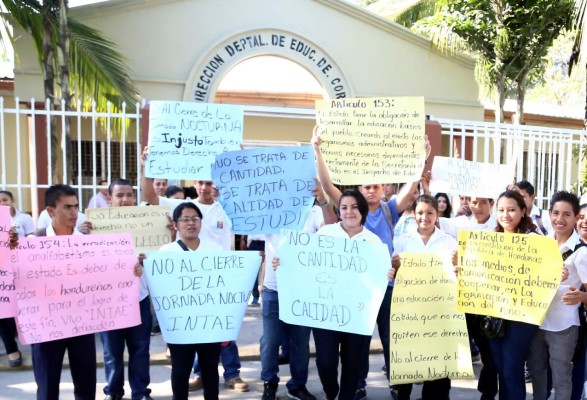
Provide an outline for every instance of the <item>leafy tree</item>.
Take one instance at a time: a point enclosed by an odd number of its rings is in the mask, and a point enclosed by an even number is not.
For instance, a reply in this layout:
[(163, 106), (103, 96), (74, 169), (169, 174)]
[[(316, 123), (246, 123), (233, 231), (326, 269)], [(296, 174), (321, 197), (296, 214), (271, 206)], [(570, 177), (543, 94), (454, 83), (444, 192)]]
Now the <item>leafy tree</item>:
[[(98, 31), (68, 16), (68, 0), (2, 0), (2, 4), (10, 14), (8, 18), (3, 14), (2, 19), (7, 31), (10, 23), (15, 23), (30, 34), (35, 44), (43, 76), (45, 99), (51, 103), (53, 108), (57, 108), (62, 104), (65, 111), (71, 110), (72, 103), (80, 101), (83, 109), (88, 110), (94, 101), (98, 112), (107, 111), (109, 106), (114, 113), (122, 110), (122, 103), (126, 101), (127, 109), (133, 110), (139, 97), (138, 92), (130, 78), (129, 69), (124, 58), (116, 49), (114, 43), (107, 39)], [(56, 165), (60, 136), (56, 129), (55, 116), (50, 119), (51, 131), (51, 150), (53, 171), (56, 171)], [(70, 149), (71, 144), (69, 119), (65, 117), (66, 148)]]

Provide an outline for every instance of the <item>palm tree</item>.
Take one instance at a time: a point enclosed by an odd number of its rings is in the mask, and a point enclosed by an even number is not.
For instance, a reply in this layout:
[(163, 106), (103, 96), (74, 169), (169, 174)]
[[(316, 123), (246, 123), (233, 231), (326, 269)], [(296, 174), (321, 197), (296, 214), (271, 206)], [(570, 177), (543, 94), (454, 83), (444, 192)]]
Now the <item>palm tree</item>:
[[(98, 31), (68, 16), (68, 0), (2, 0), (2, 5), (10, 13), (9, 20), (1, 16), (7, 32), (11, 32), (8, 25), (13, 22), (29, 33), (34, 41), (43, 75), (45, 98), (56, 109), (61, 102), (64, 111), (70, 110), (73, 102), (80, 101), (83, 109), (89, 109), (94, 100), (97, 112), (107, 111), (109, 104), (112, 111), (116, 112), (122, 109), (122, 102), (126, 103), (128, 109), (133, 110), (139, 98), (138, 92), (131, 80), (126, 60), (117, 50), (115, 44), (106, 38)], [(55, 116), (50, 119), (52, 167), (55, 172), (60, 138), (56, 128)], [(66, 149), (71, 145), (69, 119), (65, 117)], [(54, 75), (57, 69), (59, 76)], [(71, 171), (71, 164), (67, 170)]]

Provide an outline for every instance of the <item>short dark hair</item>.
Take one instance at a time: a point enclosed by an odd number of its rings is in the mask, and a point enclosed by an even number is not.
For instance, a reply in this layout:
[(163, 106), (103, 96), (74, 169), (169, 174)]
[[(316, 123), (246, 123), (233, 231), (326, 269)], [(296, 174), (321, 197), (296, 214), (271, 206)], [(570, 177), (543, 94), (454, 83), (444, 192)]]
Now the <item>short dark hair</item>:
[(8, 196), (12, 202), (14, 200), (13, 195), (10, 191), (2, 190), (1, 192), (0, 190), (0, 194), (4, 194)]
[(195, 210), (198, 215), (203, 220), (203, 216), (201, 211), (193, 202), (187, 201), (179, 204), (174, 210), (173, 214), (173, 218), (172, 218), (175, 223), (177, 223), (179, 218), (180, 218), (184, 209), (191, 209)]
[(525, 180), (521, 180), (515, 184), (516, 187), (527, 192), (529, 196), (533, 196), (535, 193), (535, 189), (534, 187), (529, 181)]
[[(524, 199), (520, 193), (516, 191), (512, 190), (505, 190), (498, 198), (498, 202), (502, 197), (511, 199), (515, 200), (520, 209), (523, 211), (523, 216), (516, 230), (520, 233), (526, 233), (533, 232), (538, 233), (537, 228), (534, 224), (530, 216), (527, 215), (527, 207)], [(498, 221), (495, 231), (498, 232), (504, 232), (503, 228)]]
[(57, 184), (48, 188), (45, 193), (44, 200), (45, 207), (56, 207), (56, 204), (59, 199), (64, 196), (75, 196), (77, 199), (77, 191), (68, 185), (62, 184)]
[(364, 225), (369, 211), (369, 207), (367, 201), (361, 192), (356, 189), (346, 189), (342, 194), (339, 200), (338, 207), (340, 211), (340, 203), (344, 197), (353, 197), (357, 202), (358, 208), (360, 213), (362, 217), (361, 221), (361, 225)]
[(108, 188), (108, 192), (110, 196), (112, 195), (114, 186), (118, 185), (119, 186), (130, 186), (131, 188), (133, 187), (132, 183), (128, 180), (123, 178), (117, 178), (111, 182)]
[(171, 185), (172, 186), (168, 186), (165, 192), (165, 196), (168, 197), (170, 197), (180, 192), (185, 194), (184, 190), (180, 187), (179, 186)]
[(425, 203), (431, 205), (436, 211), (438, 214), (438, 203), (436, 198), (429, 195), (421, 195), (413, 202), (412, 207), (412, 211), (415, 211), (417, 204), (421, 203)]
[(554, 204), (558, 202), (563, 201), (569, 203), (572, 207), (575, 215), (579, 214), (581, 208), (580, 205), (580, 201), (577, 195), (574, 194), (567, 191), (556, 191), (551, 198), (549, 211), (552, 212)]
[(104, 179), (100, 180), (98, 184), (101, 186), (107, 184), (108, 184), (108, 180)]

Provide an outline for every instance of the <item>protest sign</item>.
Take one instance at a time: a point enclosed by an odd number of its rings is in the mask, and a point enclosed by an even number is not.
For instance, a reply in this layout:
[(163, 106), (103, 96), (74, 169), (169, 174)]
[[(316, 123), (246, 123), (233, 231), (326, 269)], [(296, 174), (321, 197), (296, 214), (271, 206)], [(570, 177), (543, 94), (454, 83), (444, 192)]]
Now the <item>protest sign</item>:
[(460, 231), (458, 235), (459, 253), (458, 296), (458, 310), (462, 312), (499, 317), (510, 320), (540, 325), (559, 286), (563, 261), (555, 240), (541, 235), (514, 234), (479, 231)]
[(236, 234), (279, 233), (281, 229), (301, 230), (314, 201), (311, 191), (315, 184), (316, 171), (313, 153), (311, 146), (281, 147), (251, 149), (224, 153), (217, 156), (212, 168), (212, 178), (220, 194), (218, 198), (226, 215), (231, 221), (231, 231)]
[(395, 98), (366, 98), (322, 100), (316, 102), (316, 113), (317, 123), (322, 127), (321, 136), (322, 142), (320, 149), (333, 181), (338, 184), (351, 185), (367, 183), (398, 183), (419, 180), (425, 161), (425, 122), (424, 101), (423, 97), (399, 97)]
[(15, 271), (16, 296), (19, 310), (16, 320), (20, 341), (26, 344), (37, 343), (87, 334), (135, 326), (140, 324), (139, 295), (139, 278), (133, 274), (137, 259), (130, 234), (116, 234), (114, 235), (84, 235), (20, 238), (17, 250), (13, 252), (10, 259)]
[(456, 194), (460, 195), (480, 197), (496, 199), (500, 193), (504, 191), (507, 185), (512, 184), (514, 177), (514, 169), (507, 165), (475, 162), (457, 158), (440, 157), (436, 156), (433, 163), (432, 170), (432, 179), (430, 182), (430, 191)]
[(237, 339), (251, 293), (261, 262), (258, 252), (239, 251), (235, 252), (183, 251), (179, 252), (149, 252), (144, 262), (144, 270), (147, 276), (151, 298), (165, 342), (176, 344), (207, 343), (229, 341)]
[(0, 318), (7, 318), (16, 316), (17, 312), (17, 306), (15, 296), (14, 275), (12, 265), (10, 265), (8, 260), (9, 244), (9, 231), (11, 227), (11, 223), (10, 208), (6, 206), (0, 206)]
[(451, 260), (444, 260), (434, 253), (421, 254), (401, 253), (401, 265), (396, 276), (391, 308), (390, 325), (390, 384), (411, 383), (444, 378), (459, 379), (475, 377), (472, 367), (468, 333), (464, 314), (456, 311), (456, 297), (455, 293), (457, 278), (453, 271)]
[(238, 150), (243, 137), (243, 120), (244, 112), (241, 106), (230, 105), (169, 101), (151, 101), (149, 115), (149, 146), (148, 155), (145, 165), (145, 176), (153, 178), (203, 180), (211, 180), (210, 167), (216, 155), (227, 151)]
[(170, 223), (168, 218), (169, 212), (169, 206), (130, 206), (128, 207), (115, 207), (92, 209), (86, 209), (85, 213), (88, 219), (94, 226), (92, 233), (102, 234), (111, 233), (121, 233), (130, 232), (134, 240), (135, 247), (138, 253), (157, 250), (163, 245), (171, 242), (171, 233), (167, 226)]
[(384, 244), (285, 230), (282, 233), (277, 253), (280, 260), (280, 265), (276, 272), (277, 284), (279, 291), (279, 316), (282, 321), (292, 324), (365, 335), (372, 335), (378, 312), (388, 283), (386, 275), (390, 267), (390, 256), (387, 248)]

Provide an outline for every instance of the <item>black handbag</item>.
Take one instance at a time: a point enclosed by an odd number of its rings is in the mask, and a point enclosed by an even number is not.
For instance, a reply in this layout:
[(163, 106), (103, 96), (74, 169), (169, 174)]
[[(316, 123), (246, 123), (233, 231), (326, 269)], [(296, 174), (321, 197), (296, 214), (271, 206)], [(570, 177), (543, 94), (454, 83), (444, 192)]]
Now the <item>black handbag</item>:
[(506, 332), (506, 320), (497, 317), (487, 316), (480, 316), (480, 329), (483, 334), (488, 338), (501, 338), (505, 336)]

